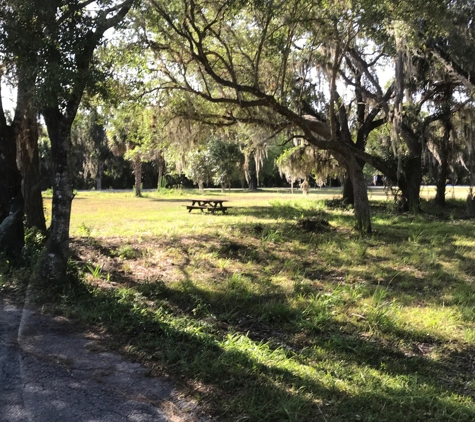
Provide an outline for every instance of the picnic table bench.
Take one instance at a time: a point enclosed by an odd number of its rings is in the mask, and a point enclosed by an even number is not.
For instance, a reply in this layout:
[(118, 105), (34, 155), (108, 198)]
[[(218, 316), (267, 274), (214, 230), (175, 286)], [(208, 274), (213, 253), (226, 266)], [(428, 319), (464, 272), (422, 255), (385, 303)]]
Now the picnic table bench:
[(191, 205), (186, 205), (188, 212), (197, 209), (202, 212), (206, 210), (206, 211), (214, 214), (217, 212), (222, 212), (224, 215), (230, 207), (228, 206), (224, 206), (223, 204), (227, 200), (207, 199), (191, 199)]

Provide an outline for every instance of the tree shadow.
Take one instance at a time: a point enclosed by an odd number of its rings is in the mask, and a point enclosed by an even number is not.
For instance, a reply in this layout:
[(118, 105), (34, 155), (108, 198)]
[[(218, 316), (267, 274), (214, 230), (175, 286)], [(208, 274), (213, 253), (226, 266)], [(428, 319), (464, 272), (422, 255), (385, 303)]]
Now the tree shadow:
[[(421, 356), (407, 355), (391, 345), (386, 346), (377, 341), (352, 334), (345, 335), (330, 329), (312, 338), (312, 343), (298, 350), (287, 343), (284, 335), (275, 340), (272, 331), (254, 339), (251, 325), (230, 325), (213, 318), (192, 318), (177, 299), (181, 291), (172, 292), (169, 287), (157, 283), (140, 292), (148, 298), (166, 298), (181, 317), (177, 319), (171, 318), (163, 306), (147, 311), (140, 309), (136, 298), (127, 299), (110, 291), (91, 291), (84, 287), (69, 298), (75, 303), (74, 313), (91, 323), (99, 325), (111, 333), (116, 344), (126, 344), (135, 357), (142, 357), (151, 367), (157, 365), (168, 373), (193, 383), (202, 382), (212, 387), (211, 395), (205, 399), (219, 420), (237, 420), (241, 418), (257, 421), (296, 420), (303, 421), (328, 420), (354, 420), (357, 414), (362, 420), (419, 421), (431, 415), (430, 420), (444, 420), (446, 414), (457, 415), (458, 420), (474, 420), (475, 410), (470, 401), (474, 391), (462, 387), (471, 376), (458, 380), (458, 386), (450, 382), (454, 369), (461, 370), (473, 364), (472, 349), (449, 354), (438, 361)], [(458, 402), (450, 398), (454, 392), (468, 400)], [(192, 294), (206, 294), (195, 286)], [(460, 358), (471, 359), (464, 365)]]
[[(473, 379), (473, 346), (460, 342), (453, 348), (441, 334), (428, 335), (424, 330), (415, 330), (403, 324), (390, 312), (393, 298), (398, 304), (411, 306), (456, 305), (466, 320), (471, 321), (469, 312), (475, 302), (475, 289), (468, 280), (453, 274), (435, 260), (416, 273), (417, 255), (425, 248), (436, 248), (441, 257), (458, 258), (453, 267), (459, 274), (470, 267), (475, 268), (475, 261), (453, 247), (459, 237), (468, 235), (469, 226), (462, 222), (449, 232), (442, 230), (431, 237), (423, 233), (416, 217), (395, 217), (394, 225), (378, 226), (374, 236), (366, 239), (347, 232), (312, 233), (301, 230), (293, 221), (275, 221), (275, 210), (259, 207), (245, 211), (267, 221), (233, 223), (233, 233), (220, 233), (219, 237), (193, 234), (163, 245), (172, 245), (181, 256), (175, 265), (184, 278), (181, 284), (171, 284), (164, 279), (141, 282), (124, 279), (124, 284), (135, 288), (131, 292), (93, 291), (85, 289), (83, 298), (72, 294), (69, 306), (90, 322), (101, 325), (114, 335), (118, 344), (128, 344), (137, 356), (191, 382), (198, 381), (212, 386), (210, 404), (221, 421), (245, 419), (259, 421), (371, 420), (392, 421), (448, 420), (447, 415), (456, 420), (469, 421), (475, 419)], [(190, 244), (213, 255), (217, 259), (228, 259), (244, 267), (253, 263), (262, 269), (271, 265), (275, 274), (285, 269), (284, 255), (294, 263), (295, 290), (291, 294), (276, 282), (269, 281), (268, 289), (260, 291), (249, 287), (247, 283), (261, 280), (260, 275), (248, 269), (238, 277), (224, 267), (212, 290), (199, 287), (190, 268), (194, 256)], [(347, 258), (333, 257), (330, 266), (323, 266), (317, 259), (331, 241), (342, 249), (348, 240), (362, 246), (361, 254), (354, 250), (349, 263), (362, 266), (371, 261), (377, 274), (368, 274), (360, 295), (369, 302), (364, 315), (353, 315), (344, 322), (338, 315), (341, 304), (328, 290), (323, 290), (314, 279), (334, 284), (335, 289), (356, 289), (345, 277), (356, 269), (348, 268)], [(394, 246), (393, 254), (401, 253), (397, 246), (401, 242), (409, 242), (412, 249), (400, 258), (408, 260), (406, 267), (395, 269), (390, 258), (369, 256), (363, 248), (381, 243)], [(369, 299), (383, 288), (387, 296), (384, 301), (372, 303)], [(216, 269), (216, 261), (203, 257), (197, 264)], [(458, 289), (451, 299), (444, 295), (448, 288)], [(107, 253), (108, 249), (98, 241), (96, 251)], [(405, 225), (413, 218), (412, 235)], [(298, 216), (292, 206), (287, 215)]]

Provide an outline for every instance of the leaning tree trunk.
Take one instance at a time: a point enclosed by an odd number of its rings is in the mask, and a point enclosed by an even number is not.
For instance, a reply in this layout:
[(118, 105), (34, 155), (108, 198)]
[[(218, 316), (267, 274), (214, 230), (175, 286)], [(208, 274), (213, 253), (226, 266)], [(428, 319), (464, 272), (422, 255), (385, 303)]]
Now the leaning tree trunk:
[(356, 229), (362, 233), (369, 234), (372, 232), (371, 221), (371, 214), (369, 201), (367, 191), (366, 182), (362, 167), (353, 156), (348, 161), (348, 171), (353, 185), (354, 199), (354, 209), (356, 224)]
[(134, 188), (136, 197), (141, 197), (142, 173), (142, 163), (141, 158), (139, 154), (137, 154), (134, 159), (134, 165), (135, 186)]
[(26, 226), (30, 228), (35, 227), (45, 234), (46, 227), (41, 190), (41, 183), (39, 159), (38, 144), (38, 124), (36, 111), (32, 106), (30, 101), (27, 101), (25, 108), (25, 116), (20, 127), (17, 139), (17, 160), (22, 177), (22, 191), (24, 199), (24, 209), (26, 217)]
[(72, 121), (62, 116), (58, 110), (48, 109), (43, 112), (51, 144), (51, 150), (53, 166), (53, 185), (52, 218), (49, 235), (46, 246), (34, 272), (34, 277), (38, 282), (45, 283), (54, 282), (61, 283), (65, 281), (69, 252), (69, 229), (73, 196), (72, 180), (69, 170), (69, 160), (71, 145), (70, 137)]

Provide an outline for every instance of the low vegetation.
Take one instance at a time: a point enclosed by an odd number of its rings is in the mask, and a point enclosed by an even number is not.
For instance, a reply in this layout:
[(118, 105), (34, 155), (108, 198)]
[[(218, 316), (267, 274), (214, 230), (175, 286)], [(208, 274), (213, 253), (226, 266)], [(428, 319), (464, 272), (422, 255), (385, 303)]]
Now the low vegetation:
[(372, 197), (374, 235), (362, 238), (354, 230), (351, 210), (326, 204), (337, 192), (324, 189), (304, 198), (284, 192), (230, 193), (206, 192), (231, 201), (229, 216), (186, 212), (185, 206), (197, 192), (145, 193), (144, 198), (135, 198), (132, 193), (79, 193), (73, 203), (71, 274), (79, 274), (79, 282), (73, 282), (58, 296), (39, 296), (46, 310), (58, 312), (102, 330), (105, 345), (146, 364), (153, 375), (169, 374), (218, 421), (473, 421), (475, 417), (474, 393), (475, 343), (475, 234), (473, 220), (463, 219), (464, 203), (452, 199), (448, 210), (434, 209), (429, 201), (424, 203), (425, 215), (395, 214), (391, 203), (374, 190)]

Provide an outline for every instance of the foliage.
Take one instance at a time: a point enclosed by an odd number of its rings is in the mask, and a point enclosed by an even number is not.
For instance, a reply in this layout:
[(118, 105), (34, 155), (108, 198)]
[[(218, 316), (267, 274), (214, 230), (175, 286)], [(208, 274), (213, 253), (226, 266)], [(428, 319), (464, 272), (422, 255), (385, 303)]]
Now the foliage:
[(184, 169), (184, 175), (198, 185), (201, 191), (203, 190), (204, 184), (209, 182), (212, 178), (212, 167), (211, 158), (208, 150), (201, 151), (197, 150), (195, 151), (191, 151), (187, 154), (186, 161), (186, 166)]
[(233, 177), (239, 170), (243, 158), (238, 146), (234, 143), (224, 141), (218, 138), (209, 141), (207, 146), (213, 177), (213, 182), (217, 185), (221, 185), (223, 189), (231, 186), (231, 181)]
[(327, 180), (328, 176), (333, 176), (336, 172), (335, 168), (336, 164), (329, 155), (313, 147), (303, 143), (286, 150), (275, 160), (281, 174), (286, 176), (287, 181), (293, 186), (294, 182), (299, 182), (304, 193), (308, 195), (309, 181), (310, 176), (322, 181)]
[(97, 106), (87, 110), (81, 110), (75, 120), (72, 129), (73, 158), (70, 161), (74, 167), (73, 174), (80, 174), (88, 187), (97, 187), (96, 181), (102, 178), (102, 174), (104, 169), (104, 163), (108, 157), (109, 150), (107, 144), (107, 139), (104, 124), (104, 117), (99, 114)]

